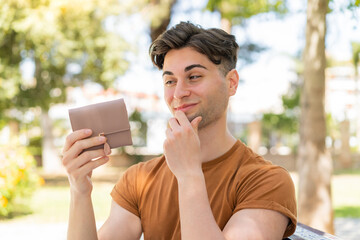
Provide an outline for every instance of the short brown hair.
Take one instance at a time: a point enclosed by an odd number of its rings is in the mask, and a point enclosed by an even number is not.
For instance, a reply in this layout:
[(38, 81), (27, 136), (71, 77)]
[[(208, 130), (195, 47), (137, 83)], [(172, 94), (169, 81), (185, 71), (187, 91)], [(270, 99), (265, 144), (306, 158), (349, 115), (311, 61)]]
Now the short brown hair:
[(158, 69), (162, 70), (165, 56), (171, 49), (180, 49), (186, 47), (190, 47), (202, 54), (206, 55), (210, 61), (219, 66), (219, 69), (226, 75), (228, 72), (236, 67), (238, 47), (239, 48), (234, 36), (220, 29), (215, 28), (207, 29), (203, 29), (201, 26), (195, 25), (189, 22), (181, 22), (163, 33), (150, 45), (149, 52), (152, 62)]

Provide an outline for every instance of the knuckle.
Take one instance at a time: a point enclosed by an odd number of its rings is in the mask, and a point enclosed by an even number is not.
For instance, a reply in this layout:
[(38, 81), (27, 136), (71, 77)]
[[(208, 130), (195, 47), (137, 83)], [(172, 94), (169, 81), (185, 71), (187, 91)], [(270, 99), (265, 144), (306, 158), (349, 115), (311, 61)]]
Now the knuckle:
[(84, 147), (81, 141), (77, 141), (74, 143), (74, 147), (77, 149), (83, 149)]
[(92, 158), (92, 154), (91, 151), (86, 151), (82, 153), (82, 157), (86, 159), (91, 159)]
[(68, 161), (67, 162), (67, 158), (65, 155), (61, 160), (63, 166), (65, 166)]
[(72, 140), (72, 134), (68, 134), (70, 135), (67, 135), (66, 140), (66, 142), (71, 142)]
[(61, 161), (63, 166), (66, 166), (68, 164), (69, 160), (70, 157), (69, 157), (67, 153), (65, 153), (62, 158)]
[(181, 131), (174, 130), (176, 131), (173, 131), (174, 138), (175, 137), (179, 137), (183, 134), (182, 133)]
[(192, 132), (192, 128), (190, 126), (186, 126), (185, 125), (184, 130), (186, 133), (191, 133)]
[(66, 171), (68, 174), (69, 176), (71, 174), (72, 170), (72, 168), (70, 164), (65, 164), (64, 167)]

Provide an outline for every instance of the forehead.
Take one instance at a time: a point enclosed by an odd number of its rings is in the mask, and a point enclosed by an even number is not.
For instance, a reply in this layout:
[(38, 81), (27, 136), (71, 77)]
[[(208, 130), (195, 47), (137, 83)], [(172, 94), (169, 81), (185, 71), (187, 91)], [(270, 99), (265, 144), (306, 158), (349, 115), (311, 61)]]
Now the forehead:
[(187, 66), (194, 64), (201, 64), (207, 66), (205, 67), (209, 67), (212, 65), (216, 66), (209, 60), (207, 56), (201, 53), (200, 53), (194, 49), (189, 47), (184, 47), (186, 48), (177, 49), (173, 49), (168, 52), (165, 56), (164, 60), (164, 64), (163, 71), (180, 68), (184, 69)]

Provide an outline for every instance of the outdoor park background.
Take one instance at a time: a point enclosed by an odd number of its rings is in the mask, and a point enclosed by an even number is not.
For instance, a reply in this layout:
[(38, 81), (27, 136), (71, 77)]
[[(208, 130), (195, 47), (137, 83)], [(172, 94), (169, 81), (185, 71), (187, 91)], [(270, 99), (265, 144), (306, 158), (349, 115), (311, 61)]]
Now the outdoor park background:
[[(312, 200), (299, 207), (299, 213), (304, 213), (300, 221), (308, 216), (315, 221), (304, 222), (319, 229), (322, 222), (330, 222), (331, 226), (323, 227), (323, 231), (332, 232), (333, 222), (336, 234), (347, 239), (358, 239), (360, 235), (360, 111), (359, 81), (360, 21), (359, 1), (330, 1), (327, 14), (326, 53), (324, 93), (324, 122), (320, 122), (320, 128), (312, 129), (314, 135), (322, 136), (321, 127), (326, 126), (324, 134), (325, 151), (331, 154), (331, 158), (327, 158), (333, 168), (317, 168), (321, 161), (315, 160), (313, 167), (317, 172), (310, 178), (298, 173), (307, 163), (301, 161), (301, 118), (303, 114), (300, 100), (305, 98), (303, 92), (304, 81), (308, 81), (304, 73), (309, 65), (304, 64), (304, 52), (306, 48), (306, 1), (289, 1), (203, 0), (199, 1), (177, 0), (82, 1), (78, 0), (0, 0), (0, 239), (65, 239), (69, 200), (69, 190), (66, 176), (60, 162), (61, 150), (67, 134), (71, 132), (67, 109), (92, 103), (121, 98), (125, 99), (130, 119), (134, 146), (118, 149), (113, 152), (110, 163), (94, 172), (94, 185), (93, 199), (96, 216), (99, 226), (105, 220), (109, 212), (111, 198), (109, 194), (115, 182), (127, 167), (139, 161), (145, 161), (155, 155), (161, 154), (167, 120), (170, 116), (162, 97), (161, 73), (152, 66), (148, 53), (148, 46), (159, 33), (181, 21), (191, 21), (206, 27), (220, 27), (235, 35), (241, 48), (237, 68), (242, 79), (237, 93), (230, 102), (229, 126), (233, 134), (266, 158), (287, 168), (291, 173), (296, 187), (305, 186), (306, 191), (298, 191), (298, 196)], [(317, 201), (307, 195), (309, 183), (318, 193), (325, 189), (329, 196)], [(331, 210), (319, 215), (306, 212), (308, 208), (322, 209), (327, 197), (332, 200)], [(332, 191), (325, 187), (327, 180)], [(319, 96), (306, 96), (312, 100)], [(333, 178), (323, 178), (327, 174)]]

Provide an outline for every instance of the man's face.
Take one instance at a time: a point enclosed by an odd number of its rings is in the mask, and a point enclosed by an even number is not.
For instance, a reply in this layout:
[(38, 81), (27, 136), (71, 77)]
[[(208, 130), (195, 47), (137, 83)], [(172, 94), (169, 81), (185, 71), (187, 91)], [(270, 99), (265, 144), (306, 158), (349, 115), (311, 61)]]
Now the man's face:
[(165, 100), (173, 116), (176, 111), (183, 111), (186, 115), (190, 122), (198, 116), (202, 116), (202, 120), (199, 125), (200, 129), (226, 116), (226, 111), (229, 98), (228, 83), (225, 78), (219, 70), (217, 65), (213, 63), (204, 55), (189, 47), (184, 48), (170, 50), (166, 55), (164, 61), (163, 73), (164, 91)]

